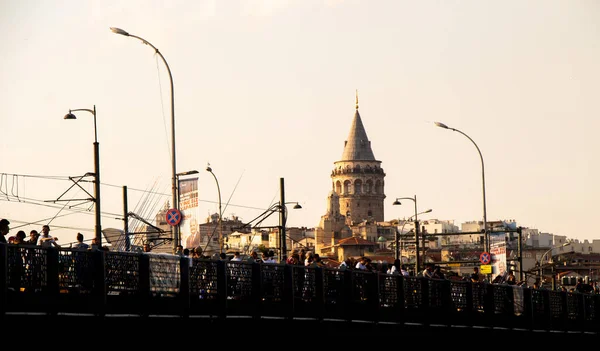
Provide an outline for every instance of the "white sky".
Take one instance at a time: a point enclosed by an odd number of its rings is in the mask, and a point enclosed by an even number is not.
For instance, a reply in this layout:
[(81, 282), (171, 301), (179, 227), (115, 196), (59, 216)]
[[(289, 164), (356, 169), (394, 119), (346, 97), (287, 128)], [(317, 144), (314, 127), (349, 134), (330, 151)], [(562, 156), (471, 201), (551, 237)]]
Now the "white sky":
[[(50, 224), (62, 243), (73, 241), (78, 230), (93, 238), (94, 210), (78, 214), (59, 208), (67, 203), (40, 205), (43, 200), (56, 200), (71, 184), (11, 175), (76, 176), (93, 171), (93, 119), (90, 113), (78, 112), (76, 121), (62, 120), (69, 109), (96, 108), (101, 161), (103, 228), (122, 227), (122, 186), (129, 187), (129, 210), (140, 208), (143, 191), (156, 185), (166, 201), (171, 198), (170, 84), (166, 67), (153, 50), (136, 39), (114, 34), (108, 27), (119, 27), (152, 43), (165, 57), (173, 74), (176, 129), (177, 172), (198, 169), (201, 218), (218, 211), (216, 182), (205, 169), (209, 162), (220, 183), (225, 218), (237, 215), (247, 222), (279, 199), (279, 178), (284, 177), (286, 201), (299, 201), (304, 209), (289, 211), (288, 225), (314, 227), (325, 212), (333, 163), (340, 159), (354, 113), (355, 89), (359, 93), (360, 112), (374, 153), (385, 171), (385, 220), (413, 215), (414, 206), (391, 206), (396, 197), (418, 196), (419, 210), (434, 209), (427, 217), (462, 222), (482, 219), (482, 177), (479, 153), (470, 141), (458, 133), (433, 126), (438, 120), (469, 135), (478, 145), (484, 157), (488, 220), (515, 219), (518, 225), (582, 240), (599, 238), (593, 230), (600, 194), (598, 87), (600, 80), (600, 1), (374, 1), (366, 0), (162, 1), (0, 0), (0, 127), (0, 168), (2, 193), (18, 194), (21, 202), (0, 193), (0, 217), (11, 219), (11, 235)], [(65, 198), (86, 197), (73, 189)], [(265, 224), (275, 225), (278, 217), (273, 215)]]

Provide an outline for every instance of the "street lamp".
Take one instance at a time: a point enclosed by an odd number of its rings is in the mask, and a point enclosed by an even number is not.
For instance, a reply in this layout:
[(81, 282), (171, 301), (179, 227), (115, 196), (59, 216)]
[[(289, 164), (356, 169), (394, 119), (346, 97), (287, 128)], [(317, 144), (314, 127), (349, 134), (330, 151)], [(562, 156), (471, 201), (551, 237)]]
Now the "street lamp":
[[(420, 270), (419, 264), (420, 260), (419, 245), (419, 226), (418, 219), (417, 198), (415, 194), (414, 197), (402, 197), (398, 198), (394, 201), (393, 205), (401, 205), (400, 200), (410, 200), (414, 202), (414, 214), (415, 236), (415, 243), (416, 257), (415, 270), (417, 274)], [(396, 232), (396, 238), (395, 242), (396, 246), (395, 253), (395, 258), (399, 258), (398, 247), (399, 240), (398, 239), (398, 232)], [(432, 210), (428, 210), (429, 212)]]
[(221, 193), (219, 184), (218, 180), (211, 167), (207, 165), (206, 171), (210, 172), (214, 178), (217, 186), (218, 194), (219, 216), (219, 241), (220, 253), (224, 252), (223, 251), (223, 247), (222, 226), (222, 214), (221, 203), (222, 205), (221, 198)]
[(484, 229), (485, 251), (488, 252), (490, 251), (490, 240), (488, 230), (487, 216), (486, 209), (486, 204), (485, 181), (485, 177), (484, 162), (482, 154), (479, 148), (475, 142), (468, 135), (457, 129), (449, 127), (443, 123), (439, 122), (434, 122), (436, 126), (457, 132), (463, 135), (469, 139), (473, 144), (476, 148), (479, 154), (481, 162), (482, 180), (483, 205), (483, 213)]
[[(543, 266), (544, 257), (555, 249), (560, 248), (567, 246), (571, 244), (571, 240), (566, 242), (560, 245), (552, 247), (543, 254), (540, 259), (537, 263), (539, 267), (539, 274), (540, 284), (542, 283), (543, 277)], [(555, 288), (555, 276), (553, 271), (552, 278), (552, 290), (556, 289)], [(549, 261), (553, 259), (551, 257), (550, 260)], [(552, 257), (553, 255), (550, 256)]]
[(98, 247), (102, 247), (101, 222), (101, 212), (100, 189), (100, 178), (99, 155), (99, 144), (97, 138), (96, 109), (95, 104), (92, 109), (70, 109), (68, 114), (64, 115), (64, 119), (69, 120), (78, 118), (71, 112), (81, 111), (85, 111), (89, 112), (93, 115), (94, 121), (94, 176), (95, 180), (94, 184), (95, 192), (94, 198), (95, 206), (95, 238), (98, 244)]
[[(302, 209), (302, 206), (297, 202), (285, 202), (282, 194), (281, 201), (273, 204), (266, 210), (250, 222), (245, 225), (245, 226), (257, 220), (255, 227), (253, 228), (277, 228), (279, 231), (278, 245), (279, 247), (279, 254), (278, 254), (280, 262), (285, 262), (287, 260), (286, 233), (287, 209), (287, 204), (295, 204), (293, 209)], [(278, 226), (274, 227), (261, 227), (260, 224), (269, 217), (275, 212), (279, 212), (279, 222)], [(283, 194), (283, 187), (282, 192)]]
[(285, 202), (285, 197), (284, 178), (280, 178), (280, 201), (278, 206), (279, 214), (280, 214), (279, 219), (280, 243), (280, 252), (279, 254), (280, 262), (284, 263), (287, 259), (286, 229), (287, 215), (287, 207), (284, 205), (288, 204), (295, 203), (294, 209), (300, 209), (303, 207), (297, 202)]
[[(174, 87), (173, 80), (170, 68), (166, 60), (160, 51), (152, 44), (139, 36), (133, 35), (119, 28), (114, 27), (110, 27), (110, 30), (114, 33), (138, 39), (143, 43), (152, 47), (161, 58), (167, 69), (170, 78), (171, 98), (171, 139), (172, 145), (171, 150), (172, 154), (171, 158), (172, 162), (172, 207), (178, 211), (179, 207), (177, 195), (178, 194), (177, 187), (176, 157), (175, 138), (175, 123), (174, 100)], [(173, 249), (176, 250), (178, 245), (180, 244), (179, 231), (178, 225), (172, 225)]]
[[(405, 226), (407, 222), (411, 221), (411, 219), (416, 216), (414, 214), (407, 219), (405, 220), (404, 221), (399, 234), (397, 230), (396, 233), (396, 238), (395, 236), (396, 244), (395, 242), (396, 248), (400, 246), (400, 254), (398, 254), (398, 250), (396, 249), (396, 258), (400, 258), (401, 260), (402, 246), (401, 242), (401, 237), (399, 241), (398, 237), (399, 235), (403, 235), (403, 231)], [(432, 212), (432, 209), (429, 209), (418, 213), (417, 215), (428, 213)], [(416, 244), (416, 250), (418, 247), (418, 240), (415, 240)], [(418, 272), (415, 273), (418, 274)]]
[[(280, 262), (286, 263), (287, 258), (286, 235), (287, 209), (286, 204), (295, 204), (293, 209), (302, 209), (302, 206), (297, 202), (285, 202), (284, 178), (280, 178), (280, 201), (269, 206), (270, 207), (249, 222), (240, 227), (240, 229), (250, 225), (254, 222), (253, 228), (278, 228), (279, 232), (278, 245), (279, 243), (279, 256)], [(276, 212), (279, 212), (279, 224), (277, 227), (271, 226), (268, 227), (260, 226), (260, 224)]]
[(286, 233), (287, 207), (284, 205), (295, 203), (293, 209), (302, 209), (302, 206), (297, 202), (282, 202), (277, 204), (277, 207), (280, 214), (279, 221), (280, 239), (280, 262), (285, 263), (287, 259), (287, 250)]

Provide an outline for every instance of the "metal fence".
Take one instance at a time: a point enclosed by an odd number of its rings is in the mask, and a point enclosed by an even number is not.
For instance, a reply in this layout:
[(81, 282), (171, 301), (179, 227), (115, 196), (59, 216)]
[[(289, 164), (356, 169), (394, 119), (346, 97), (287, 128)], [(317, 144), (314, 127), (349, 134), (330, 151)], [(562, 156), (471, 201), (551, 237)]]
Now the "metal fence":
[(33, 246), (0, 244), (0, 315), (33, 312), (46, 314), (73, 313), (102, 316), (115, 314), (140, 315), (211, 316), (217, 318), (236, 316), (294, 318), (301, 318), (400, 323), (411, 323), (518, 328), (530, 330), (600, 331), (600, 295), (532, 289), (515, 286), (409, 277), (348, 269), (343, 270), (276, 264), (267, 264), (199, 259), (162, 254), (101, 251), (81, 251)]

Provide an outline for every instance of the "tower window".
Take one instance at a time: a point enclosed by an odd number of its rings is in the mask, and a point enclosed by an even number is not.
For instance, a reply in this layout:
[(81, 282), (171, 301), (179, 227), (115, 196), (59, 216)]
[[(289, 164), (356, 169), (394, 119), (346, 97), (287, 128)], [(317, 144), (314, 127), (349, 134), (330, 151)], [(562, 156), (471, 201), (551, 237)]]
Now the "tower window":
[(382, 192), (382, 185), (380, 181), (378, 180), (375, 185), (374, 193), (375, 192), (377, 194), (381, 194)]
[(367, 180), (366, 184), (365, 182), (364, 190), (366, 194), (371, 194), (373, 189), (373, 184), (372, 180)]
[(351, 184), (349, 180), (346, 180), (344, 183), (344, 195), (346, 195), (350, 194), (350, 188)]
[(354, 194), (361, 194), (362, 192), (362, 180), (358, 179), (354, 182)]

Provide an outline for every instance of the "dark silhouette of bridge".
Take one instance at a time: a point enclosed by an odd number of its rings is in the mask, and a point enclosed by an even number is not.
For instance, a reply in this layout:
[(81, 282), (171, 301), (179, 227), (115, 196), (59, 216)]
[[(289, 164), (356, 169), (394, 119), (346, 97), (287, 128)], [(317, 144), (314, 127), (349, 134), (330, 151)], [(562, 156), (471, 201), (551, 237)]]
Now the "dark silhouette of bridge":
[(6, 325), (29, 323), (50, 323), (90, 331), (91, 323), (110, 330), (134, 326), (152, 328), (187, 328), (195, 326), (207, 333), (220, 330), (234, 330), (248, 333), (259, 328), (274, 334), (305, 330), (324, 330), (351, 335), (419, 335), (492, 336), (502, 334), (542, 335), (545, 339), (574, 334), (580, 337), (597, 337), (600, 330), (600, 295), (554, 291), (516, 286), (409, 277), (349, 269), (345, 270), (288, 265), (208, 260), (161, 254), (43, 248), (38, 246), (0, 244), (0, 317)]

